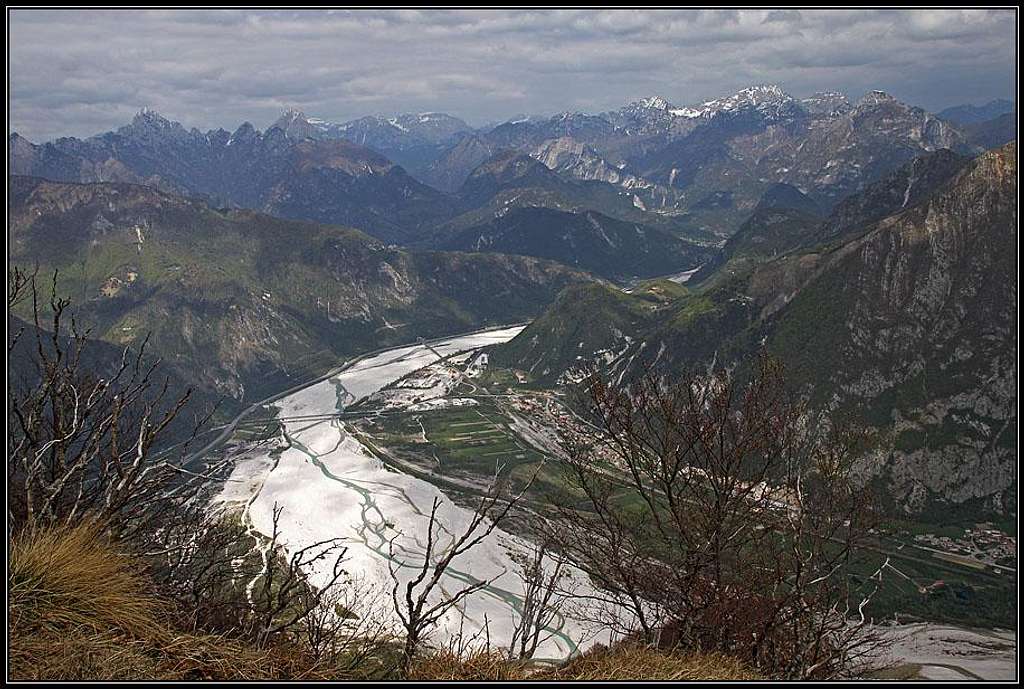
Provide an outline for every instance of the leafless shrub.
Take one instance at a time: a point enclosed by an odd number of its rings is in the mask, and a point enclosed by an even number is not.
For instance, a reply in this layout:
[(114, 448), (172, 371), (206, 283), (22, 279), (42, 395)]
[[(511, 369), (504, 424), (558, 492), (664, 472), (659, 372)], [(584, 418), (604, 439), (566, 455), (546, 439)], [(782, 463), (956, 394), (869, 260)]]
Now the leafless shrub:
[(405, 633), (402, 667), (406, 675), (426, 635), (442, 617), (470, 595), (491, 584), (494, 580), (473, 582), (454, 591), (447, 591), (441, 585), (443, 575), (452, 563), (492, 534), (522, 498), (532, 481), (519, 493), (506, 497), (507, 482), (496, 476), (487, 491), (480, 497), (469, 523), (460, 534), (451, 534), (448, 544), (439, 543), (444, 531), (436, 515), (442, 500), (434, 498), (429, 516), (422, 561), (416, 568), (416, 574), (402, 587), (395, 562), (397, 555), (393, 538), (389, 545), (389, 569), (393, 582), (392, 601)]
[(41, 302), (35, 273), (9, 272), (8, 304), (31, 299), (33, 320), (27, 334), (22, 329), (8, 339), (8, 354), (20, 356), (22, 375), (8, 384), (8, 511), (15, 528), (78, 520), (87, 514), (114, 528), (122, 538), (155, 533), (160, 518), (195, 494), (195, 482), (185, 479), (171, 457), (159, 457), (156, 451), (167, 439), (170, 426), (190, 399), (191, 390), (177, 396), (170, 393), (169, 378), (160, 378), (157, 361), (147, 361), (145, 340), (135, 351), (125, 347), (108, 376), (92, 372), (87, 358), (92, 344), (69, 310), (69, 301), (57, 296), (55, 273), (46, 307)]
[[(249, 599), (251, 605), (252, 635), (262, 643), (277, 635), (299, 629), (308, 622), (310, 613), (317, 610), (344, 573), (342, 566), (346, 550), (336, 538), (315, 543), (296, 550), (289, 557), (279, 541), (279, 520), (282, 510), (275, 505), (273, 512), (273, 526), (269, 543), (261, 552), (261, 567), (257, 578), (250, 584)], [(308, 581), (306, 572), (320, 561), (331, 562), (330, 578), (319, 587), (313, 587)]]
[(382, 662), (382, 650), (394, 641), (389, 622), (386, 592), (375, 584), (361, 581), (349, 581), (342, 585), (337, 585), (319, 594), (308, 588), (303, 596), (302, 605), (309, 610), (300, 627), (299, 637), (316, 661), (349, 674), (358, 674), (365, 677), (390, 671), (390, 666)]
[[(209, 512), (210, 488), (217, 486), (228, 467), (226, 460), (205, 465), (200, 471), (186, 465), (189, 446), (208, 417), (186, 430), (186, 441), (171, 446), (172, 425), (191, 399), (190, 391), (174, 396), (168, 378), (160, 379), (158, 361), (149, 361), (145, 342), (135, 350), (124, 348), (113, 365), (90, 352), (99, 345), (77, 324), (68, 300), (57, 296), (57, 277), (54, 273), (47, 304), (41, 301), (36, 274), (17, 269), (8, 272), (8, 307), (32, 300), (32, 322), (8, 335), (8, 353), (17, 350), (22, 376), (8, 386), (8, 513), (16, 534), (58, 533), (84, 524), (101, 525), (102, 536), (134, 556), (160, 600), (174, 601), (167, 613), (179, 627), (201, 635), (212, 632), (252, 644), (255, 648), (278, 649), (299, 645), (301, 654), (344, 674), (387, 644), (382, 613), (356, 619), (344, 613), (342, 603), (361, 592), (342, 587), (344, 548), (334, 539), (289, 552), (279, 540), (280, 510), (275, 507), (270, 540), (255, 539), (236, 520)], [(329, 574), (319, 587), (311, 585), (307, 571), (328, 562)]]
[(523, 586), (524, 593), (509, 645), (509, 654), (512, 658), (529, 659), (533, 657), (539, 645), (550, 637), (550, 633), (545, 633), (556, 620), (560, 618), (569, 598), (573, 593), (572, 587), (567, 591), (565, 571), (567, 564), (564, 558), (552, 552), (550, 543), (546, 540), (533, 545), (528, 552), (519, 552), (511, 554), (518, 567), (518, 574)]
[(782, 368), (775, 362), (762, 357), (745, 385), (721, 370), (708, 375), (687, 375), (672, 383), (650, 373), (627, 387), (613, 388), (596, 375), (585, 380), (584, 414), (591, 432), (562, 434), (572, 491), (584, 497), (583, 504), (566, 500), (554, 509), (575, 526), (560, 537), (563, 553), (590, 575), (601, 591), (631, 610), (639, 636), (648, 642), (727, 652), (744, 659), (769, 676), (828, 679), (849, 672), (871, 642), (861, 611), (867, 599), (856, 601), (849, 575), (851, 561), (871, 522), (868, 496), (853, 478), (852, 466), (857, 448), (855, 435), (830, 432), (812, 421), (805, 406), (786, 395)]
[[(27, 298), (35, 282), (38, 271), (38, 266), (31, 272), (19, 266), (13, 266), (8, 270), (7, 287), (7, 301), (8, 311), (17, 306)], [(14, 348), (24, 331), (24, 327), (18, 327), (15, 331), (8, 331), (8, 354)]]

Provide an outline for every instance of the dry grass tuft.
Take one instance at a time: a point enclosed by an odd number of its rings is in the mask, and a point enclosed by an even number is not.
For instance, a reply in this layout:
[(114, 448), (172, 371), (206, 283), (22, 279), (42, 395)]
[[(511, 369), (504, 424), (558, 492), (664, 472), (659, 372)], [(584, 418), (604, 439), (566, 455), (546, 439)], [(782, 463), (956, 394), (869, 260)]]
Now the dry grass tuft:
[(408, 679), (415, 681), (496, 681), (524, 679), (527, 674), (522, 663), (509, 660), (505, 654), (493, 651), (479, 651), (461, 656), (446, 650), (416, 659), (409, 671)]
[(11, 545), (9, 565), (9, 609), (13, 626), (26, 631), (49, 631), (84, 628), (99, 632), (114, 630), (136, 637), (152, 637), (164, 632), (158, 618), (163, 611), (161, 603), (147, 592), (145, 580), (129, 556), (120, 552), (103, 534), (102, 528), (93, 521), (85, 521), (77, 525), (64, 527), (52, 526), (20, 534)]
[(546, 681), (653, 680), (691, 681), (696, 680), (754, 680), (762, 678), (748, 669), (739, 660), (717, 653), (690, 653), (662, 651), (633, 645), (620, 645), (610, 649), (601, 647), (557, 667), (551, 668), (530, 667), (520, 662), (509, 660), (499, 652), (478, 652), (461, 658), (449, 652), (441, 652), (419, 659), (411, 669), (409, 679), (423, 681), (435, 680), (484, 681), (519, 680)]
[[(245, 640), (183, 632), (174, 627), (171, 607), (151, 593), (152, 587), (133, 559), (104, 537), (100, 526), (88, 521), (77, 526), (43, 529), (19, 534), (11, 544), (9, 566), (9, 678), (19, 680), (304, 680), (350, 679), (363, 668), (325, 666), (314, 661), (303, 649), (285, 642), (259, 649)], [(598, 648), (559, 667), (543, 668), (510, 659), (498, 651), (480, 651), (461, 656), (447, 650), (417, 659), (407, 679), (463, 681), (566, 680), (743, 680), (760, 678), (735, 659), (718, 654), (665, 652), (632, 645), (619, 645), (612, 648)]]
[(20, 631), (12, 633), (8, 659), (11, 679), (26, 681), (63, 680), (75, 681), (122, 680), (199, 681), (310, 680), (345, 679), (329, 669), (319, 667), (298, 649), (282, 646), (261, 650), (238, 640), (215, 636), (178, 635), (163, 643), (148, 639), (133, 638), (114, 631), (98, 632), (90, 628), (79, 628), (60, 632), (42, 631), (26, 634)]
[(284, 643), (265, 649), (256, 648), (244, 640), (182, 632), (172, 626), (171, 607), (151, 593), (151, 584), (129, 555), (123, 553), (103, 535), (103, 530), (95, 522), (87, 522), (63, 528), (52, 527), (19, 534), (11, 544), (9, 566), (9, 678), (19, 680), (222, 680), (297, 679), (339, 679), (338, 673), (314, 663), (303, 650)]
[(587, 681), (600, 680), (669, 680), (682, 681), (705, 680), (754, 680), (762, 678), (750, 670), (735, 658), (717, 653), (683, 652), (664, 651), (633, 645), (619, 645), (610, 649), (601, 647), (570, 661), (563, 666), (532, 675), (530, 679)]

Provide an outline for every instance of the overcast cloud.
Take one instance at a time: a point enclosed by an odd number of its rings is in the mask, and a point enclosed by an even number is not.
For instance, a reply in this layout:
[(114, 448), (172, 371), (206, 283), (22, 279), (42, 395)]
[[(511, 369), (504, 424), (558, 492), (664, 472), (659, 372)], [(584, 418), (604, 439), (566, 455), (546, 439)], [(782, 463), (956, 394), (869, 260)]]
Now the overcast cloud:
[(233, 129), (245, 119), (262, 129), (290, 106), (335, 122), (378, 113), (446, 111), (477, 125), (523, 113), (552, 113), (566, 110), (605, 111), (645, 96), (660, 95), (679, 105), (699, 102), (756, 83), (777, 83), (797, 98), (821, 90), (839, 90), (856, 99), (874, 87), (934, 111), (952, 105), (1015, 97), (1015, 11), (933, 11), (366, 11), (94, 11), (12, 10), (9, 14), (9, 128), (37, 141), (68, 135), (85, 136), (122, 126), (144, 105), (190, 127)]

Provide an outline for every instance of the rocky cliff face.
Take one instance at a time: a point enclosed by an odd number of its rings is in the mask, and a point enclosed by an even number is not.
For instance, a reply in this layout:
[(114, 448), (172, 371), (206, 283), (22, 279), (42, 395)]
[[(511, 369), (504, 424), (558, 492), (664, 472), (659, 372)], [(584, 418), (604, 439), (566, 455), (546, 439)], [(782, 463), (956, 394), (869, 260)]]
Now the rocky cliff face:
[(603, 182), (646, 194), (653, 185), (629, 171), (625, 163), (616, 165), (606, 160), (590, 147), (570, 137), (560, 137), (545, 141), (530, 151), (530, 155), (549, 168), (566, 174), (576, 179)]
[(201, 196), (219, 205), (256, 209), (284, 217), (353, 226), (389, 241), (407, 241), (428, 225), (452, 214), (452, 200), (419, 182), (378, 152), (343, 139), (291, 137), (276, 126), (262, 133), (246, 122), (232, 133), (222, 130), (203, 132), (187, 129), (151, 111), (142, 111), (127, 127), (85, 140), (61, 139), (37, 146), (13, 135), (8, 160), (11, 173), (69, 182), (124, 182), (142, 184), (173, 193)]
[[(740, 363), (762, 347), (786, 363), (790, 382), (835, 422), (847, 421), (876, 431), (877, 444), (863, 468), (892, 497), (889, 507), (926, 515), (953, 508), (972, 514), (1013, 511), (1016, 498), (1017, 145), (1011, 144), (969, 162), (950, 156), (930, 157), (889, 178), (890, 188), (872, 187), (840, 214), (815, 224), (808, 218), (798, 224), (768, 223), (781, 212), (770, 208), (754, 214), (748, 235), (782, 243), (788, 253), (778, 257), (727, 263), (695, 290), (657, 283), (633, 295), (603, 296), (604, 303), (646, 315), (625, 329), (621, 318), (599, 333), (600, 321), (591, 326), (577, 348), (561, 341), (555, 327), (579, 320), (572, 300), (559, 300), (554, 309), (497, 352), (493, 360), (534, 372), (545, 380), (556, 381), (580, 358), (599, 361), (618, 380), (643, 364), (669, 372), (685, 367)], [(880, 219), (865, 211), (872, 196), (890, 211)], [(902, 204), (911, 177), (921, 186)], [(836, 235), (822, 230), (839, 225), (848, 229)], [(599, 343), (602, 351), (590, 351), (587, 342)], [(651, 289), (662, 298), (652, 305)]]
[(1002, 511), (1015, 503), (1017, 258), (1016, 144), (980, 157), (920, 206), (877, 222), (864, 236), (842, 247), (779, 316), (767, 344), (790, 362), (798, 378), (818, 385), (820, 402), (838, 416), (850, 416), (880, 430), (883, 438), (869, 469), (881, 476), (907, 509), (923, 510), (937, 500), (963, 505), (973, 503)]
[(873, 223), (885, 217), (916, 206), (967, 165), (970, 160), (945, 148), (920, 156), (893, 171), (856, 194), (842, 201), (834, 208), (821, 232), (822, 240), (833, 240), (863, 231)]
[(904, 104), (884, 92), (876, 91), (867, 95), (850, 110), (840, 116), (813, 120), (805, 135), (778, 148), (758, 164), (758, 171), (805, 190), (822, 203), (828, 206), (884, 175), (888, 171), (926, 152), (947, 149), (965, 153), (972, 149), (962, 134), (947, 123), (921, 109)]
[[(798, 102), (773, 87), (746, 91), (696, 107), (666, 110), (691, 126), (683, 130), (668, 128), (643, 140), (631, 136), (634, 145), (619, 146), (622, 158), (648, 182), (674, 190), (674, 195), (665, 198), (669, 209), (693, 215), (695, 220), (723, 234), (731, 234), (751, 212), (766, 189), (776, 182), (794, 186), (827, 210), (899, 166), (924, 153), (946, 148), (965, 154), (981, 152), (959, 129), (923, 110), (903, 103), (883, 92), (872, 92), (852, 106), (838, 94), (823, 94)], [(719, 199), (717, 206), (707, 207), (706, 199)]]

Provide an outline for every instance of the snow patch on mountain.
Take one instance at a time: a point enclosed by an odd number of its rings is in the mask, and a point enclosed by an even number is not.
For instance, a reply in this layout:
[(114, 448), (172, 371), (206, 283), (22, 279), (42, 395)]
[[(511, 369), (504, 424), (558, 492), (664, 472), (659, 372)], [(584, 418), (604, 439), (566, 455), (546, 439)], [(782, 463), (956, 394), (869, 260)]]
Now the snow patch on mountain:
[(794, 103), (794, 99), (783, 91), (779, 86), (771, 84), (765, 84), (748, 87), (728, 97), (710, 100), (694, 107), (684, 107), (668, 111), (677, 117), (710, 119), (724, 113), (730, 113), (748, 109), (754, 109), (765, 114), (777, 114), (779, 110)]

